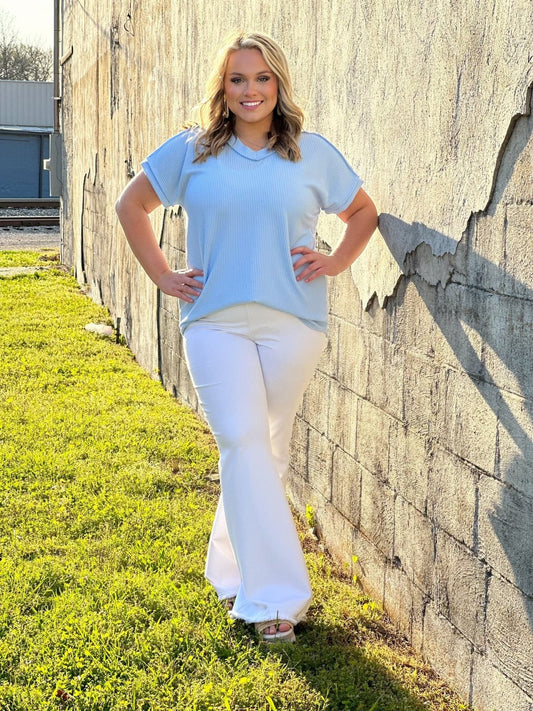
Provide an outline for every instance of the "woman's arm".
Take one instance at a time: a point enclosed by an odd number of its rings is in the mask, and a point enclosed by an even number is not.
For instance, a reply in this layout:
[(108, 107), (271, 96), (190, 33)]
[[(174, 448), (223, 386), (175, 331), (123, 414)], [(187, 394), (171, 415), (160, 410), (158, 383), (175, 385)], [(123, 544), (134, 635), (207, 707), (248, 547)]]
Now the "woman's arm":
[(185, 301), (192, 303), (201, 291), (202, 284), (193, 277), (204, 275), (202, 271), (197, 269), (189, 269), (181, 271), (172, 271), (169, 266), (158, 244), (148, 215), (161, 203), (145, 174), (141, 170), (126, 187), (116, 202), (116, 211), (131, 249), (152, 281), (166, 294), (180, 298)]
[(376, 228), (378, 223), (377, 211), (373, 202), (364, 190), (359, 189), (349, 206), (338, 215), (347, 226), (344, 236), (336, 248), (329, 256), (303, 246), (291, 249), (291, 255), (302, 254), (301, 258), (294, 263), (294, 271), (305, 267), (297, 277), (298, 281), (304, 280), (308, 283), (320, 275), (335, 276), (350, 266), (363, 251)]

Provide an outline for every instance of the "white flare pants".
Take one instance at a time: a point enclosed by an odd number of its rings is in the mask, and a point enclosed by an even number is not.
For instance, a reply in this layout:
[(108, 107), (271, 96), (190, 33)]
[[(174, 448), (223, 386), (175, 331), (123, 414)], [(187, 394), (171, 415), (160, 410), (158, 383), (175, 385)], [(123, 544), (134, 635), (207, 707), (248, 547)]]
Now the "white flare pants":
[(304, 618), (311, 599), (309, 579), (301, 547), (285, 493), (292, 428), (297, 406), (318, 362), (326, 341), (325, 334), (310, 328), (294, 316), (256, 303), (245, 303), (218, 311), (189, 325), (184, 332), (185, 349), (190, 373), (202, 407), (219, 449), (219, 466), (222, 490), (209, 543), (205, 574), (221, 599), (237, 596), (231, 616), (250, 623), (276, 619), (288, 620), (295, 624)]

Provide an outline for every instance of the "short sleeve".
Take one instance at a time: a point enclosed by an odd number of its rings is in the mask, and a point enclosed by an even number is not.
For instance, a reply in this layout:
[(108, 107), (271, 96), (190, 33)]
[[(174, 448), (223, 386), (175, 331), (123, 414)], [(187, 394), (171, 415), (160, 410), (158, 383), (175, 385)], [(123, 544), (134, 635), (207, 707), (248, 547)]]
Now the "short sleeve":
[(170, 207), (181, 202), (184, 186), (184, 168), (194, 155), (194, 134), (190, 129), (181, 132), (169, 139), (146, 158), (141, 165), (154, 190), (165, 207)]
[(316, 141), (315, 150), (315, 155), (319, 162), (319, 169), (320, 181), (319, 192), (321, 200), (321, 208), (327, 213), (339, 214), (349, 206), (363, 182), (339, 150), (326, 139), (318, 134), (312, 134)]

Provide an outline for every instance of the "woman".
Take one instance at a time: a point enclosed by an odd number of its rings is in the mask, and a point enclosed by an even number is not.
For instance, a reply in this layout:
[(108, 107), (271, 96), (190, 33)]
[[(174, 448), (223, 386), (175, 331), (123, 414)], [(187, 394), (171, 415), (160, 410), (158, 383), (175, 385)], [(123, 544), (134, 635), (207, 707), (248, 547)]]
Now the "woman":
[[(377, 225), (377, 213), (361, 182), (339, 152), (324, 137), (302, 131), (303, 113), (294, 102), (286, 58), (277, 44), (263, 33), (235, 33), (224, 43), (208, 85), (208, 95), (200, 109), (200, 125), (180, 132), (151, 154), (117, 201), (117, 211), (130, 246), (148, 275), (163, 292), (180, 299), (180, 322), (188, 365), (200, 402), (218, 445), (220, 456), (221, 495), (208, 548), (206, 575), (234, 618), (254, 623), (262, 641), (294, 641), (294, 626), (303, 619), (312, 597), (304, 558), (284, 491), (289, 458), (289, 442), (297, 406), (326, 342), (327, 317), (326, 276), (336, 276), (359, 256)], [(182, 205), (188, 214), (187, 269), (171, 270), (156, 241), (147, 215), (159, 205)], [(315, 225), (320, 209), (337, 214), (346, 225), (345, 236), (330, 256), (315, 251)]]

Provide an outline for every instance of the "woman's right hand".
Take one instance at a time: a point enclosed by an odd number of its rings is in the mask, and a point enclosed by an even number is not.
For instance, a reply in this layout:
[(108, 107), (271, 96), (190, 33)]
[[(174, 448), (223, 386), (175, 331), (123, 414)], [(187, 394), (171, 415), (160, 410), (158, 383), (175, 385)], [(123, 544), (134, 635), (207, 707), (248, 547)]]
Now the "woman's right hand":
[(189, 303), (193, 303), (200, 293), (203, 287), (203, 283), (196, 278), (204, 275), (203, 271), (198, 269), (189, 269), (173, 271), (169, 269), (158, 278), (156, 283), (159, 289), (167, 295), (176, 297)]

